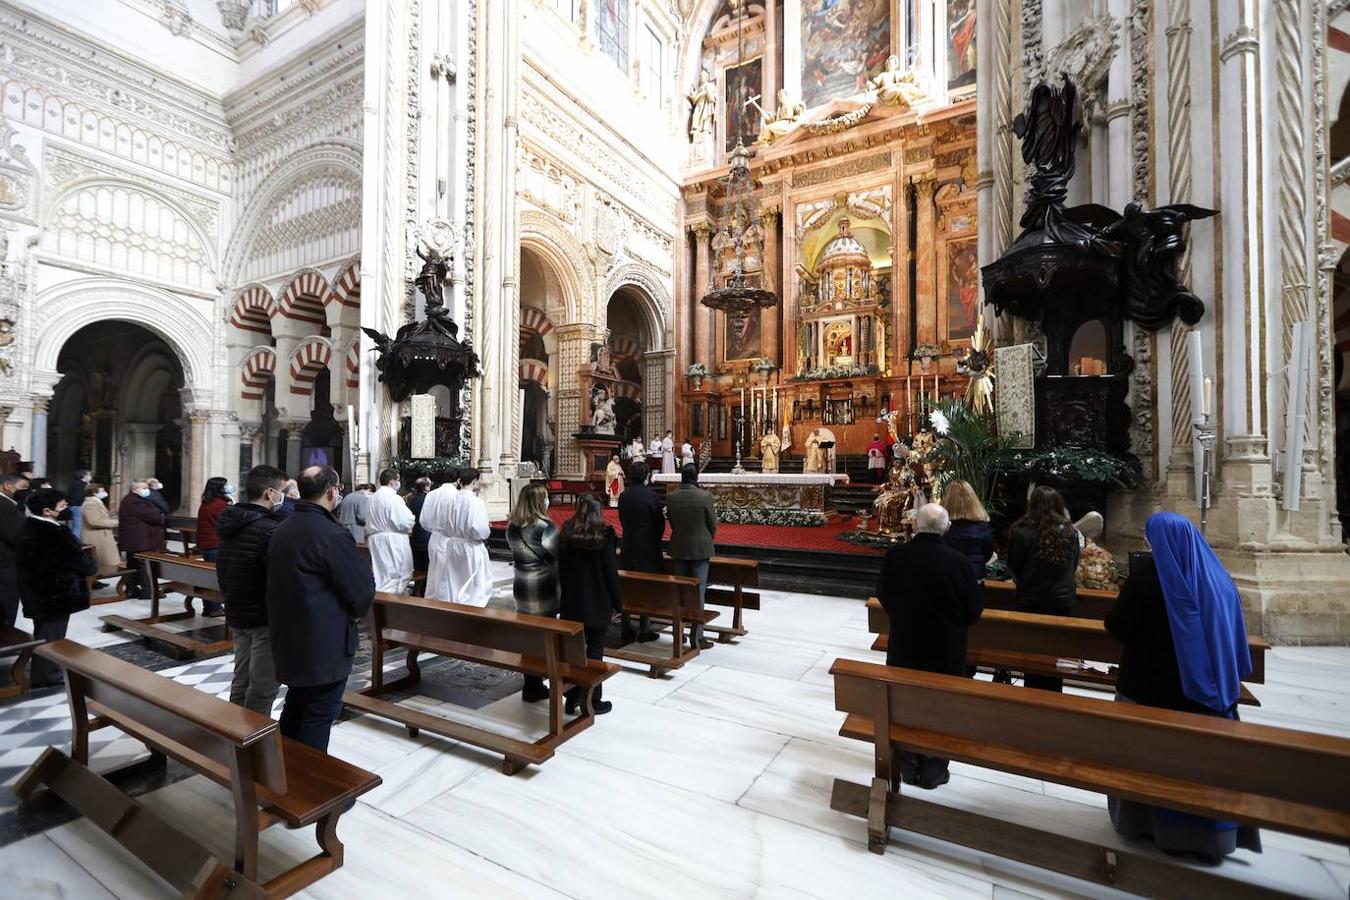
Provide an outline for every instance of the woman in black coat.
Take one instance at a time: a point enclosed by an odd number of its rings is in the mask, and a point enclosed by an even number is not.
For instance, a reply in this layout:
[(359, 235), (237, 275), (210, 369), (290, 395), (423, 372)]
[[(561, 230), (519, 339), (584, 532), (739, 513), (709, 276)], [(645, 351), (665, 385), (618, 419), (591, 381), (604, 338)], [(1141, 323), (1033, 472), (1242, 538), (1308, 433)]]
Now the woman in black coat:
[[(42, 489), (29, 494), (26, 503), (30, 515), (23, 521), (17, 545), (16, 561), (18, 587), (25, 615), (33, 620), (33, 638), (41, 640), (57, 640), (65, 637), (70, 614), (89, 608), (90, 598), (86, 577), (97, 574), (98, 567), (95, 559), (84, 551), (78, 539), (58, 520), (68, 506), (65, 494), (54, 489)], [(59, 686), (62, 682), (60, 666), (36, 655), (32, 662), (32, 688)]]
[[(578, 499), (574, 515), (563, 527), (559, 547), (560, 618), (583, 623), (588, 659), (603, 659), (605, 634), (614, 614), (622, 612), (617, 563), (617, 538), (613, 529), (604, 522), (600, 500), (592, 495), (584, 495)], [(613, 704), (601, 699), (601, 685), (596, 685), (591, 696), (596, 715), (609, 712)], [(566, 713), (575, 712), (581, 699), (580, 688), (573, 687), (566, 693)]]
[[(1012, 526), (1008, 551), (1008, 562), (1016, 587), (1015, 601), (1020, 611), (1063, 616), (1072, 615), (1077, 600), (1076, 573), (1080, 551), (1079, 534), (1070, 521), (1062, 496), (1052, 488), (1041, 486), (1032, 491), (1025, 515)], [(1026, 686), (1057, 691), (1062, 691), (1062, 678), (1028, 675), (1025, 679)]]
[(959, 551), (969, 560), (976, 580), (984, 581), (987, 561), (994, 555), (994, 536), (987, 512), (969, 482), (961, 480), (954, 480), (948, 484), (943, 494), (942, 505), (947, 511), (951, 520), (950, 528), (943, 537), (944, 544)]
[[(639, 460), (632, 464), (629, 471), (629, 484), (618, 499), (618, 511), (621, 527), (622, 568), (628, 571), (658, 573), (662, 571), (662, 545), (666, 524), (661, 496), (648, 484), (650, 473), (645, 462)], [(648, 617), (640, 617), (638, 630), (634, 633), (630, 616), (624, 616), (623, 635), (625, 642), (635, 637), (641, 642), (654, 640), (659, 636), (651, 627)]]

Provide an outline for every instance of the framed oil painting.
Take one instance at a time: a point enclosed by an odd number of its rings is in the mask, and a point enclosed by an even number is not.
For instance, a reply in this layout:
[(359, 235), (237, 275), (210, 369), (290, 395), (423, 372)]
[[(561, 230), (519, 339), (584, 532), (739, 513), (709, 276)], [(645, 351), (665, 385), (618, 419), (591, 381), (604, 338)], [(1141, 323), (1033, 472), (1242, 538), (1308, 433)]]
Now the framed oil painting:
[(851, 96), (866, 89), (867, 81), (881, 71), (892, 51), (891, 0), (801, 0), (802, 101), (809, 108), (839, 97)]

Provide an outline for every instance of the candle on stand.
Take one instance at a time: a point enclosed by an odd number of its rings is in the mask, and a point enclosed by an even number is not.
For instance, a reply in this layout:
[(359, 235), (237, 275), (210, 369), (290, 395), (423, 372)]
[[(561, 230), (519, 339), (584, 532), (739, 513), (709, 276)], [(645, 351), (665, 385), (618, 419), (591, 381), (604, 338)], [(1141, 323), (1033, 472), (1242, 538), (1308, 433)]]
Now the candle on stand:
[(357, 437), (355, 427), (355, 414), (353, 405), (347, 404), (348, 435), (350, 445), (354, 447), (358, 445)]
[(1206, 419), (1211, 415), (1212, 407), (1212, 399), (1213, 383), (1211, 378), (1205, 377), (1203, 381), (1203, 397), (1202, 414)]

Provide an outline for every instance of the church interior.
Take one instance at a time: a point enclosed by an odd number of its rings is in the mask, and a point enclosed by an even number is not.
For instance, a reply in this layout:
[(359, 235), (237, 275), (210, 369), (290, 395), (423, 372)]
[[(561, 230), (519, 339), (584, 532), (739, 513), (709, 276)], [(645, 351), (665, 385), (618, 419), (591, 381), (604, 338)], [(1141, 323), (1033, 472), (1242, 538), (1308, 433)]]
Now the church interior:
[[(0, 897), (894, 897), (1344, 897), (1350, 894), (1350, 372), (1350, 0), (0, 0)], [(275, 524), (241, 595), (227, 515), (249, 508)], [(317, 516), (341, 541), (293, 566), (279, 548)], [(285, 642), (281, 616), (321, 607), (338, 625)], [(341, 681), (293, 674), (333, 643)], [(42, 541), (68, 543), (60, 607)]]

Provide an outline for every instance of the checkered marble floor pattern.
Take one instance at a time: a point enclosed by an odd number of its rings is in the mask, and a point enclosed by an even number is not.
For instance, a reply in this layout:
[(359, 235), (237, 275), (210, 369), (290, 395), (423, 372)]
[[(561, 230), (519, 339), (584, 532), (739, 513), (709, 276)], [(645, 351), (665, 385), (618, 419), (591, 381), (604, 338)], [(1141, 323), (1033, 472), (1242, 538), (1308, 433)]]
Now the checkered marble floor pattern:
[[(69, 749), (71, 736), (69, 712), (65, 689), (46, 689), (35, 693), (23, 702), (0, 707), (0, 803), (0, 811), (15, 808), (16, 800), (9, 787), (48, 746)], [(228, 700), (233, 665), (232, 656), (226, 655), (163, 670), (159, 674)], [(96, 770), (106, 771), (147, 755), (144, 745), (114, 728), (104, 728), (90, 733), (91, 763)], [(281, 702), (279, 697), (273, 715), (279, 715)]]

